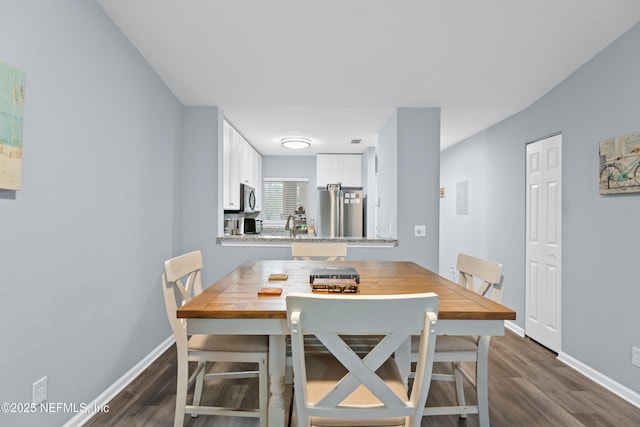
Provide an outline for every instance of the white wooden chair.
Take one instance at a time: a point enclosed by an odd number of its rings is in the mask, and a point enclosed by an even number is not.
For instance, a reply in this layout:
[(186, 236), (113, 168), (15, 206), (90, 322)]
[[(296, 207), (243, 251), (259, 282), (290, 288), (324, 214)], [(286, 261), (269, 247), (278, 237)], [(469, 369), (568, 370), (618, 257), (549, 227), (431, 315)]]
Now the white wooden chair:
[(342, 242), (320, 243), (315, 243), (293, 242), (291, 245), (292, 256), (294, 260), (305, 260), (322, 259), (330, 261), (340, 260), (344, 261), (347, 254), (347, 244)]
[[(438, 336), (435, 348), (434, 362), (450, 362), (452, 374), (433, 374), (432, 379), (442, 381), (455, 381), (457, 400), (457, 406), (433, 407), (427, 407), (424, 412), (425, 416), (432, 415), (459, 414), (461, 418), (466, 418), (466, 414), (478, 414), (481, 426), (489, 427), (488, 396), (488, 352), (490, 336), (475, 337), (471, 336)], [(501, 284), (502, 264), (459, 253), (457, 261), (457, 269), (459, 273), (458, 283), (463, 286), (485, 297), (489, 297), (494, 301), (500, 303), (502, 298), (502, 288)], [(467, 406), (465, 401), (463, 376), (474, 386), (478, 405)], [(468, 374), (463, 368), (462, 362), (475, 362), (475, 378)], [(412, 341), (412, 361), (420, 360), (417, 353), (418, 345), (418, 340), (415, 336)]]
[[(177, 318), (178, 300), (182, 306), (203, 291), (200, 270), (203, 265), (201, 251), (195, 251), (165, 261), (165, 267), (162, 276), (163, 290), (168, 318), (176, 340), (178, 365), (176, 403), (174, 427), (183, 425), (185, 411), (194, 417), (199, 414), (212, 415), (255, 417), (260, 418), (260, 426), (267, 426), (268, 382), (267, 368), (268, 336), (212, 335), (197, 335), (187, 336), (185, 320)], [(219, 378), (235, 379), (256, 377), (259, 379), (259, 408), (255, 410), (242, 410), (235, 408), (200, 406), (204, 380)], [(206, 373), (207, 362), (234, 362), (255, 363), (258, 370), (252, 371)], [(187, 389), (196, 382), (192, 405), (187, 405)], [(198, 362), (194, 371), (189, 377), (188, 362)]]
[[(288, 321), (291, 331), (294, 379), (294, 394), (299, 426), (419, 426), (430, 386), (439, 297), (432, 293), (396, 295), (336, 295), (291, 293), (286, 299)], [(420, 333), (419, 356), (414, 383), (409, 397), (395, 359), (391, 355), (408, 341), (416, 332)], [(362, 358), (344, 341), (349, 335), (371, 334), (380, 337), (375, 347)], [(304, 335), (315, 335), (327, 349), (329, 353), (306, 352)]]
[[(309, 260), (344, 261), (347, 253), (347, 244), (343, 242), (292, 242), (291, 246), (292, 258), (295, 260)], [(285, 383), (291, 384), (293, 375), (291, 369), (292, 364), (291, 357), (290, 340), (288, 336), (287, 341), (287, 355), (286, 364), (287, 368), (285, 376)], [(307, 337), (307, 345), (312, 345), (318, 348), (322, 348), (322, 345), (313, 337)]]

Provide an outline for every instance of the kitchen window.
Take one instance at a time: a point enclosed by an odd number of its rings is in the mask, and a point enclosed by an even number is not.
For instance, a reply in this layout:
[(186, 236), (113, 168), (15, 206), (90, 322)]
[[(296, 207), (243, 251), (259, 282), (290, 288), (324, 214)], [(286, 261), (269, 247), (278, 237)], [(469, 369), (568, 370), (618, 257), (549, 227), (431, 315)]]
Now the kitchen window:
[(308, 189), (309, 183), (309, 178), (263, 178), (264, 183), (262, 217), (264, 226), (279, 227), (284, 227), (288, 216), (294, 214), (297, 207), (300, 206), (308, 207), (309, 197)]

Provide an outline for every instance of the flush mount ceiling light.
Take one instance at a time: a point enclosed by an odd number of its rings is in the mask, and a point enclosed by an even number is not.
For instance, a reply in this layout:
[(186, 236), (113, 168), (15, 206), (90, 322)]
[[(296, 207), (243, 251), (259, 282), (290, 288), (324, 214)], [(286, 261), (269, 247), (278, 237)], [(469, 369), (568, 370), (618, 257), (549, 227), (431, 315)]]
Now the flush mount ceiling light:
[(311, 140), (307, 138), (297, 137), (289, 137), (281, 139), (281, 145), (286, 148), (299, 150), (300, 149), (305, 149), (309, 147), (311, 143)]

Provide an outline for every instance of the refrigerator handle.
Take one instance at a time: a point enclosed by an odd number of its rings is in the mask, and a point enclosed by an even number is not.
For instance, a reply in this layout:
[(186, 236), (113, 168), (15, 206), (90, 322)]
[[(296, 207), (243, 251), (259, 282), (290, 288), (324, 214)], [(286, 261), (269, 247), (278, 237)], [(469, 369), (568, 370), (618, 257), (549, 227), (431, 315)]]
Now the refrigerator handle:
[(344, 196), (344, 192), (340, 190), (337, 194), (338, 194), (338, 236), (340, 237), (344, 237), (344, 203), (345, 201)]

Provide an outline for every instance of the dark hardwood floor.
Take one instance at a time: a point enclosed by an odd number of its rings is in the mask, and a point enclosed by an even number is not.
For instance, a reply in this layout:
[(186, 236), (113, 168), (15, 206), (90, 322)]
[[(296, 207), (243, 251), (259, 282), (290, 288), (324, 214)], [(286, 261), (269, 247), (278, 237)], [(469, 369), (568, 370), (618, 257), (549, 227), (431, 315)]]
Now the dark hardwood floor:
[[(556, 359), (556, 354), (533, 342), (507, 331), (505, 337), (494, 337), (491, 341), (489, 376), (490, 411), (491, 425), (495, 427), (582, 426), (640, 427), (640, 409), (632, 405), (591, 381)], [(122, 392), (109, 403), (109, 413), (95, 415), (85, 426), (172, 426), (175, 401), (175, 387), (176, 375), (175, 348), (171, 347)], [(226, 404), (233, 402), (246, 407), (255, 406), (257, 398), (257, 380), (248, 379), (219, 383), (211, 382), (205, 386), (203, 401), (208, 404)], [(197, 427), (201, 426), (222, 427), (258, 426), (258, 419), (205, 416), (195, 418), (185, 417), (185, 426)], [(466, 420), (453, 416), (425, 417), (421, 426), (438, 427), (478, 427), (478, 415), (469, 415)], [(454, 383), (432, 382), (428, 403), (434, 405), (455, 403)], [(468, 387), (468, 403), (475, 402), (475, 398)]]

